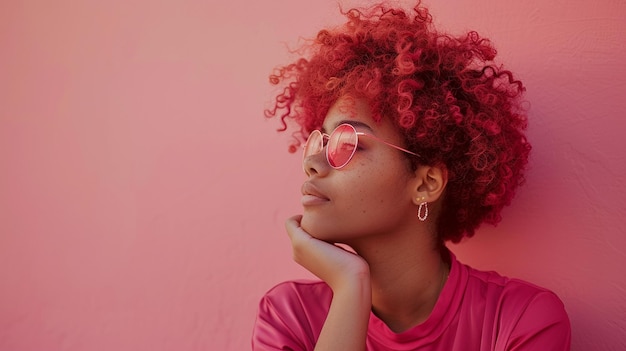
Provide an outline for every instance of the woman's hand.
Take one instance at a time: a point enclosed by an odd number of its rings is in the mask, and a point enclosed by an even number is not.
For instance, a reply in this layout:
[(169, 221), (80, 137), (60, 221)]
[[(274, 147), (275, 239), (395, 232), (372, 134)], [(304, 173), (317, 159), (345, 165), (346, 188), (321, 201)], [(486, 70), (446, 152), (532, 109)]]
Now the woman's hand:
[(369, 266), (364, 259), (333, 244), (314, 238), (300, 227), (301, 215), (289, 218), (286, 222), (286, 228), (291, 240), (294, 260), (328, 284), (333, 291), (333, 298), (325, 322), (318, 339), (315, 350), (342, 350), (365, 350), (365, 344), (371, 308), (371, 290), (369, 270)]
[(344, 288), (347, 288), (346, 284), (355, 284), (369, 288), (369, 267), (366, 261), (361, 257), (338, 246), (315, 238), (301, 228), (300, 223), (302, 216), (298, 215), (290, 218), (285, 222), (286, 229), (291, 241), (294, 261), (301, 265), (318, 277), (326, 282), (335, 292)]

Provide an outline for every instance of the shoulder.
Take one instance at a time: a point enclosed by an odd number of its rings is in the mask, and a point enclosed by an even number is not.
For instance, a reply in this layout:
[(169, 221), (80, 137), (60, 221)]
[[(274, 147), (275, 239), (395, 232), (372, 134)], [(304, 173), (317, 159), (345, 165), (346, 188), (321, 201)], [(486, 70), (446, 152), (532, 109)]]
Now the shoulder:
[(485, 306), (486, 310), (490, 310), (494, 319), (494, 331), (497, 331), (498, 343), (507, 344), (503, 349), (509, 349), (516, 346), (525, 351), (527, 349), (520, 346), (554, 350), (568, 349), (570, 341), (570, 322), (563, 303), (555, 293), (547, 289), (523, 280), (509, 278), (494, 272), (479, 271), (468, 267), (469, 274), (465, 297), (474, 302), (482, 302)]
[(292, 280), (279, 283), (267, 291), (263, 298), (273, 298), (278, 297), (280, 298), (302, 296), (312, 296), (321, 297), (329, 294), (332, 298), (332, 291), (328, 285), (324, 281), (310, 280)]
[(504, 276), (492, 271), (481, 271), (468, 267), (468, 281), (466, 290), (466, 294), (470, 296), (483, 297), (497, 304), (501, 313), (510, 314), (521, 314), (526, 312), (530, 308), (534, 306), (540, 306), (547, 308), (546, 312), (551, 312), (560, 313), (565, 310), (562, 302), (556, 294), (550, 290), (520, 279), (511, 278)]
[(502, 296), (500, 319), (501, 334), (507, 336), (507, 349), (519, 348), (523, 350), (533, 349), (569, 350), (571, 339), (571, 328), (569, 319), (563, 303), (555, 293), (549, 290), (521, 280), (511, 279), (507, 284)]
[(260, 302), (261, 307), (270, 308), (276, 310), (303, 310), (322, 307), (330, 304), (332, 297), (332, 291), (328, 285), (323, 281), (303, 280), (295, 280), (283, 282), (271, 288), (262, 298)]
[(327, 284), (321, 281), (296, 280), (280, 283), (269, 290), (261, 299), (254, 328), (252, 341), (254, 349), (296, 349), (307, 350), (313, 348), (326, 318), (332, 297), (332, 291)]
[(291, 314), (308, 313), (312, 310), (321, 310), (317, 312), (322, 312), (328, 308), (332, 299), (332, 291), (328, 285), (323, 281), (303, 280), (294, 280), (280, 283), (269, 290), (262, 298), (260, 302), (260, 307), (261, 311), (270, 309), (276, 312), (282, 312)]

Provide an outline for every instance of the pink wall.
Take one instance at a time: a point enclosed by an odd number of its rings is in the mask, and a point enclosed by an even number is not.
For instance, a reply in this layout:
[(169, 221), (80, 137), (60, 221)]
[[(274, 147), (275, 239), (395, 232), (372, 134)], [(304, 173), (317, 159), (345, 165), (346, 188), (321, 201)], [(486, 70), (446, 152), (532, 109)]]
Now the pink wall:
[[(309, 275), (292, 263), (282, 219), (299, 211), (300, 157), (286, 153), (286, 138), (273, 133), (277, 124), (265, 121), (261, 112), (270, 94), (266, 76), (275, 64), (286, 61), (284, 44), (295, 44), (297, 35), (310, 36), (322, 25), (337, 23), (336, 1), (271, 0), (272, 10), (262, 1), (68, 1), (1, 1), (0, 7), (0, 350), (247, 350), (257, 302), (263, 292), (281, 280)], [(566, 303), (573, 325), (573, 350), (622, 350), (626, 348), (626, 275), (625, 174), (626, 53), (622, 47), (626, 36), (626, 4), (622, 1), (567, 1), (431, 0), (431, 8), (441, 27), (456, 32), (472, 28), (494, 39), (505, 62), (525, 80), (532, 105), (529, 137), (535, 147), (527, 183), (497, 229), (483, 228), (476, 238), (453, 248), (461, 259), (476, 266), (524, 278), (555, 290)]]

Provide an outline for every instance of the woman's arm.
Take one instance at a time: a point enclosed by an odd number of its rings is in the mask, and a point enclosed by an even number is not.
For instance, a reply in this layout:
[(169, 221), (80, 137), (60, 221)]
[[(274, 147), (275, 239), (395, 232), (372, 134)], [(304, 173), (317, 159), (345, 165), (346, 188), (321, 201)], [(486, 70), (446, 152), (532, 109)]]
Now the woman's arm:
[(294, 260), (308, 270), (327, 283), (333, 291), (333, 297), (328, 315), (316, 344), (315, 350), (323, 350), (360, 351), (365, 350), (365, 343), (371, 307), (371, 291), (369, 269), (367, 262), (362, 258), (335, 245), (314, 238), (300, 227), (301, 216), (293, 216), (286, 221), (286, 228), (292, 244)]

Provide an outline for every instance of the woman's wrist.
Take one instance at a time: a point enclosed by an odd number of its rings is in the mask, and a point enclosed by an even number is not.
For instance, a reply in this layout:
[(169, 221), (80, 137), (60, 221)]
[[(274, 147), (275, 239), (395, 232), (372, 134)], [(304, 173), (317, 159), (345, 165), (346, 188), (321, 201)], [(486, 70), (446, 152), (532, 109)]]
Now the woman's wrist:
[(371, 287), (368, 273), (368, 276), (352, 276), (342, 283), (333, 288), (333, 296), (330, 309), (316, 345), (315, 350), (365, 350), (365, 343), (371, 310)]
[(330, 277), (326, 281), (333, 291), (334, 294), (342, 293), (344, 292), (350, 294), (366, 292), (371, 293), (370, 272), (368, 264), (361, 258), (355, 255), (355, 260), (351, 262), (349, 266), (337, 267), (337, 272), (341, 272), (341, 274)]

